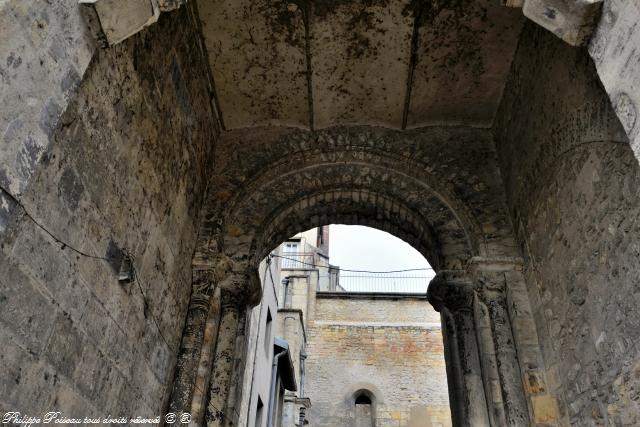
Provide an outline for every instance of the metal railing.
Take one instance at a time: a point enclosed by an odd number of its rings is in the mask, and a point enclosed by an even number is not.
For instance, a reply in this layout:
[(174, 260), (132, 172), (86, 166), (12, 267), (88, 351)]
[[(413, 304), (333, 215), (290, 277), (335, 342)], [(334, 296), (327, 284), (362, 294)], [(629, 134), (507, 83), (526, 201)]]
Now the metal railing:
[(339, 287), (336, 291), (360, 293), (405, 293), (426, 294), (428, 284), (433, 277), (432, 271), (426, 270), (425, 271), (405, 272), (375, 273), (362, 273), (340, 272), (338, 283)]
[(300, 252), (292, 253), (284, 252), (281, 257), (281, 269), (312, 269), (317, 268), (315, 264), (315, 253), (307, 252)]
[(414, 269), (383, 272), (378, 272), (342, 269), (336, 266), (318, 264), (319, 260), (315, 252), (285, 252), (280, 255), (273, 255), (281, 259), (281, 268), (293, 270), (319, 270), (317, 290), (321, 292), (377, 293), (391, 293), (426, 294), (428, 284), (435, 275), (434, 271), (429, 268)]

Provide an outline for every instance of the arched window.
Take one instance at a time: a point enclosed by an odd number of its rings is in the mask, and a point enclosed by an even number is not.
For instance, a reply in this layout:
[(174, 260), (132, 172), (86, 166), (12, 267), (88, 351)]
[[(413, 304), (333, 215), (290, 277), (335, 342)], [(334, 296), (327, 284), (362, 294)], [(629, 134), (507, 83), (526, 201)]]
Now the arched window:
[(362, 394), (357, 397), (356, 396), (355, 403), (357, 405), (371, 405), (371, 399), (367, 396), (363, 394)]
[(373, 394), (367, 390), (360, 390), (354, 394), (354, 403), (355, 427), (375, 427), (375, 408), (374, 404), (375, 400)]

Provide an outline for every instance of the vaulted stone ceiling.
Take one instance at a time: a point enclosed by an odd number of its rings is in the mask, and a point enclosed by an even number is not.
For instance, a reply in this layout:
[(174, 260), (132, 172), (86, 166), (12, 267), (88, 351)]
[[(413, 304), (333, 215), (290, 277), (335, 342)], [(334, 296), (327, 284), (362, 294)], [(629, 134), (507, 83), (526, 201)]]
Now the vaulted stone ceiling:
[(461, 124), (484, 127), (490, 126), (498, 105), (524, 19), (520, 10), (501, 6), (499, 0), (360, 0), (197, 0), (203, 33), (216, 86), (217, 98), (226, 129), (278, 125), (317, 129), (337, 125), (367, 124), (399, 129), (439, 124)]

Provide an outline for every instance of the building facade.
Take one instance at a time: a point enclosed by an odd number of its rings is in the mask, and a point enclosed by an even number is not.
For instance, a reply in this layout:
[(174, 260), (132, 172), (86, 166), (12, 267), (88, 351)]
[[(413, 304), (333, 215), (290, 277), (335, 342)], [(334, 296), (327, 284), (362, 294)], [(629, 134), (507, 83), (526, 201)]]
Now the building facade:
[[(321, 244), (321, 235), (325, 242), (329, 237), (328, 226), (300, 233), (284, 242), (260, 265), (264, 298), (248, 315), (249, 353), (244, 373), (244, 387), (251, 392), (244, 397), (242, 406), (247, 408), (247, 426), (263, 426), (292, 427), (306, 425), (321, 427), (445, 427), (451, 424), (441, 328), (439, 315), (427, 301), (425, 280), (423, 293), (391, 292), (383, 287), (377, 292), (349, 291), (339, 284), (339, 267), (329, 265), (328, 247), (318, 247), (311, 243)], [(288, 348), (287, 357), (292, 364), (295, 387), (283, 388), (276, 384), (290, 374), (278, 375), (267, 369), (274, 365), (274, 341)], [(268, 404), (271, 398), (278, 410), (272, 413), (273, 424), (266, 424), (260, 409)], [(274, 386), (284, 394), (268, 393)]]
[(316, 297), (314, 322), (309, 331), (307, 386), (312, 404), (310, 415), (315, 427), (451, 427), (447, 382), (439, 314), (430, 306), (425, 295), (338, 293), (317, 292)]
[(243, 362), (238, 369), (241, 374), (242, 382), (237, 393), (240, 399), (238, 420), (239, 424), (254, 427), (268, 427), (283, 426), (286, 406), (285, 397), (286, 393), (296, 393), (300, 383), (295, 379), (300, 378), (299, 370), (294, 367), (293, 360), (298, 360), (300, 351), (282, 338), (281, 316), (279, 312), (280, 306), (278, 297), (280, 270), (280, 264), (267, 257), (261, 264), (259, 271), (263, 297), (260, 304), (245, 313), (246, 321), (245, 341), (236, 350), (236, 359)]

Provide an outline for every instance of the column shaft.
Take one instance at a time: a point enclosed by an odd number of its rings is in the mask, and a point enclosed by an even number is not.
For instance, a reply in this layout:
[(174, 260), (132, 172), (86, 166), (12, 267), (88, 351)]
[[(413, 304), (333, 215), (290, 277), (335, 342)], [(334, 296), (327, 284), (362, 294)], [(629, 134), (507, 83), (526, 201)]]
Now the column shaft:
[(476, 328), (477, 339), (480, 352), (480, 357), (484, 387), (487, 400), (490, 421), (492, 426), (503, 427), (507, 426), (502, 390), (492, 331), (490, 318), (488, 308), (480, 299), (476, 297), (474, 303), (474, 313)]
[(172, 391), (169, 402), (168, 412), (179, 414), (190, 411), (196, 375), (203, 343), (213, 285), (205, 272), (194, 272), (192, 292), (177, 362)]
[(466, 405), (464, 404), (465, 398), (465, 388), (462, 376), (462, 369), (460, 365), (460, 357), (457, 342), (456, 332), (454, 320), (452, 315), (447, 309), (443, 307), (440, 312), (441, 316), (444, 351), (449, 397), (453, 426), (463, 426), (467, 417)]
[(464, 402), (466, 406), (467, 418), (465, 425), (471, 427), (479, 427), (490, 426), (484, 387), (481, 374), (481, 370), (473, 317), (471, 309), (457, 309), (453, 314), (454, 321), (456, 326), (457, 343), (461, 362), (462, 374), (466, 394)]
[(246, 335), (245, 330), (247, 314), (246, 310), (240, 310), (238, 319), (234, 344), (234, 354), (232, 366), (232, 371), (229, 385), (229, 389), (226, 406), (226, 411), (228, 415), (225, 419), (223, 424), (225, 427), (237, 425), (239, 416), (237, 405), (241, 403), (243, 390), (242, 383), (243, 375), (246, 365)]
[(213, 369), (211, 375), (208, 393), (208, 399), (205, 412), (205, 422), (208, 427), (219, 427), (223, 426), (226, 419), (232, 415), (225, 412), (232, 376), (236, 335), (240, 313), (240, 308), (234, 298), (230, 298), (227, 294), (223, 294), (222, 299), (222, 313), (215, 353)]
[(218, 288), (212, 297), (207, 322), (205, 328), (203, 341), (199, 364), (197, 370), (190, 412), (193, 425), (200, 426), (203, 424), (205, 413), (205, 408), (207, 396), (207, 392), (214, 359), (216, 343), (221, 319), (221, 298), (220, 291)]
[(436, 310), (440, 311), (443, 322), (444, 341), (453, 425), (457, 427), (491, 427), (482, 375), (473, 309), (474, 294), (470, 283), (463, 281), (456, 281), (449, 277), (449, 273), (439, 273), (431, 282), (428, 289), (428, 298)]
[(510, 320), (506, 311), (504, 299), (501, 294), (485, 294), (485, 302), (489, 315), (494, 348), (497, 361), (501, 387), (508, 425), (513, 426), (520, 426), (529, 424), (529, 416), (524, 394), (518, 359), (511, 328)]

